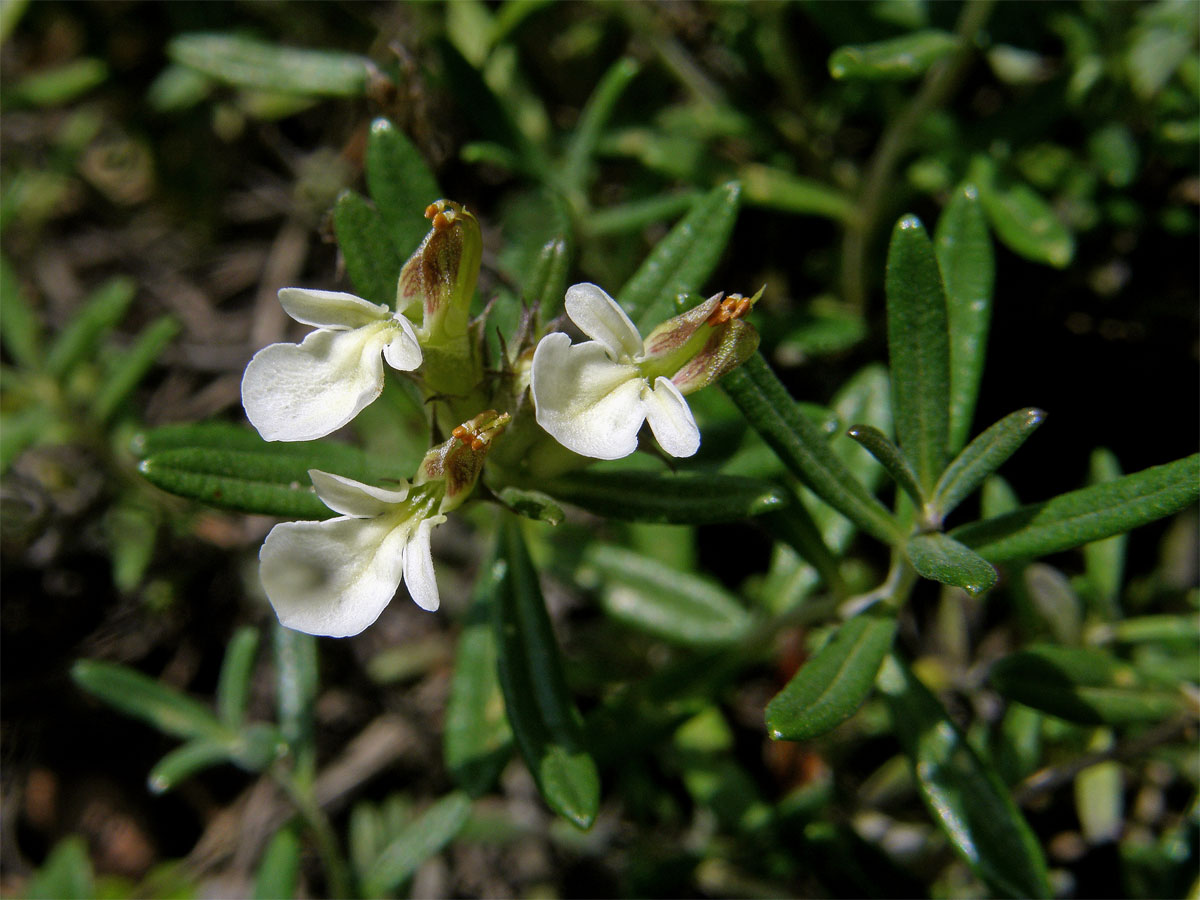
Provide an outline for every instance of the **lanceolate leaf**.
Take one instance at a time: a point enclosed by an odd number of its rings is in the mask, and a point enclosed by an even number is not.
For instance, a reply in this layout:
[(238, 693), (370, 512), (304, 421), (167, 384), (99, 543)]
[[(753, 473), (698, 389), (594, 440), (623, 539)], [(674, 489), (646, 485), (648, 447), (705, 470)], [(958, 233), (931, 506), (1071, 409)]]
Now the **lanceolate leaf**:
[(152, 793), (159, 794), (166, 793), (194, 774), (204, 769), (230, 761), (231, 753), (230, 741), (226, 740), (219, 741), (208, 738), (196, 738), (167, 753), (151, 770), (147, 777), (147, 785)]
[(225, 741), (230, 734), (208, 709), (191, 698), (125, 666), (94, 660), (79, 660), (71, 669), (72, 678), (78, 685), (126, 714), (142, 719), (167, 734), (183, 738), (206, 738), (218, 741)]
[(881, 662), (891, 648), (896, 628), (896, 619), (867, 611), (841, 624), (836, 634), (813, 658), (806, 662), (783, 690), (773, 698), (766, 709), (766, 722), (772, 739), (805, 740), (829, 731), (850, 717), (862, 703), (871, 689)]
[(1179, 511), (1194, 503), (1200, 494), (1200, 453), (1111, 481), (1064, 494), (1042, 503), (1023, 506), (1007, 514), (956, 528), (949, 535), (992, 562), (1046, 555), (1121, 533)]
[(980, 200), (997, 237), (1015, 252), (1031, 260), (1061, 268), (1067, 266), (1073, 257), (1074, 241), (1072, 234), (1058, 219), (1050, 205), (1032, 188), (1023, 182), (1007, 182), (998, 175), (994, 162), (988, 157), (980, 155), (973, 158), (967, 175), (978, 187)]
[(896, 38), (869, 44), (843, 46), (833, 51), (828, 63), (830, 74), (836, 79), (905, 80), (920, 76), (934, 63), (955, 50), (959, 42), (954, 34), (934, 29), (927, 29)]
[(581, 196), (589, 181), (591, 162), (601, 133), (619, 99), (639, 71), (637, 60), (627, 57), (620, 59), (609, 68), (596, 87), (581, 113), (578, 125), (567, 150), (562, 182), (568, 192)]
[(977, 595), (986, 591), (995, 585), (998, 577), (995, 569), (974, 551), (945, 535), (938, 533), (916, 535), (906, 544), (906, 553), (915, 570), (924, 577), (941, 583), (963, 588), (970, 594)]
[(946, 303), (934, 249), (921, 223), (915, 216), (906, 216), (895, 225), (889, 249), (886, 276), (888, 340), (895, 428), (900, 446), (913, 466), (918, 482), (928, 497), (946, 461), (949, 413), (949, 351)]
[(1074, 722), (1095, 725), (1114, 725), (1158, 721), (1184, 709), (1184, 699), (1178, 690), (1147, 683), (1133, 667), (1098, 649), (1047, 645), (1012, 654), (996, 663), (990, 674), (990, 682), (1001, 693), (1010, 699)]
[(500, 531), (500, 548), (489, 577), (495, 587), (490, 602), (497, 640), (499, 677), (508, 717), (518, 747), (548, 805), (581, 829), (591, 827), (599, 806), (599, 778), (595, 763), (583, 746), (581, 718), (570, 697), (565, 680), (561, 656), (548, 617), (536, 574), (515, 519), (506, 516)]
[(116, 410), (119, 405), (139, 383), (170, 341), (177, 335), (180, 329), (179, 323), (172, 316), (162, 316), (142, 331), (134, 345), (122, 355), (117, 363), (108, 373), (96, 392), (91, 409), (97, 421), (106, 421)]
[(698, 291), (716, 266), (729, 239), (737, 214), (741, 189), (737, 182), (729, 182), (719, 186), (696, 202), (692, 209), (657, 245), (617, 296), (618, 301), (643, 333), (647, 333), (656, 325), (673, 314), (676, 295)]
[(217, 706), (220, 719), (228, 728), (235, 729), (241, 725), (245, 717), (250, 681), (259, 640), (259, 633), (254, 627), (246, 626), (237, 631), (229, 643), (222, 663), (217, 690)]
[[(422, 215), (426, 207), (441, 196), (438, 184), (420, 152), (404, 134), (385, 118), (379, 118), (372, 123), (367, 143), (366, 176), (370, 195), (387, 229), (398, 258), (404, 261), (417, 248), (427, 231), (429, 223)], [(398, 268), (392, 278), (393, 301)]]
[(747, 419), (791, 471), (821, 498), (865, 531), (883, 541), (890, 542), (898, 535), (898, 527), (888, 512), (846, 468), (817, 427), (802, 413), (761, 355), (757, 353), (742, 366), (725, 376), (721, 383)]
[(280, 828), (272, 838), (265, 851), (256, 873), (254, 887), (254, 900), (272, 900), (272, 898), (290, 898), (296, 896), (301, 860), (301, 845), (294, 826)]
[(363, 878), (364, 896), (374, 897), (389, 895), (416, 872), (424, 862), (437, 853), (454, 838), (466, 823), (470, 813), (471, 801), (464, 793), (456, 792), (442, 798), (406, 827), (384, 848)]
[(355, 96), (365, 92), (372, 65), (365, 57), (345, 53), (288, 48), (235, 35), (194, 33), (177, 36), (168, 44), (167, 54), (174, 61), (197, 70), (219, 81), (239, 87), (277, 92), (331, 96)]
[(869, 451), (880, 463), (892, 478), (910, 497), (919, 509), (925, 506), (925, 498), (912, 469), (907, 460), (887, 436), (880, 430), (868, 425), (854, 425), (847, 431), (847, 435)]
[(58, 335), (48, 350), (45, 361), (47, 371), (57, 377), (64, 377), (85, 357), (93, 356), (99, 344), (107, 334), (123, 317), (136, 292), (136, 284), (130, 278), (116, 277), (102, 285), (88, 297), (84, 304), (73, 316)]
[(522, 287), (522, 299), (527, 307), (538, 309), (542, 321), (547, 321), (557, 314), (563, 302), (571, 256), (566, 238), (558, 237), (546, 243), (539, 254), (533, 270), (527, 282)]
[(374, 303), (395, 307), (397, 282), (404, 259), (398, 251), (380, 214), (362, 197), (352, 191), (346, 191), (339, 197), (334, 209), (333, 222), (339, 245), (346, 262), (346, 267), (355, 289), (362, 297)]
[[(1086, 575), (1099, 611), (1107, 619), (1119, 619), (1118, 603), (1124, 571), (1126, 535), (1120, 535), (1085, 545)], [(1113, 481), (1121, 477), (1121, 468), (1114, 454), (1105, 448), (1098, 448), (1091, 454), (1090, 467), (1090, 482), (1094, 484)]]
[(597, 514), (621, 520), (669, 524), (698, 524), (738, 520), (781, 508), (789, 502), (786, 490), (770, 482), (736, 476), (684, 473), (674, 474), (635, 471), (585, 472), (570, 474), (540, 486), (555, 499), (576, 505)]
[(473, 604), (459, 639), (449, 700), (446, 707), (443, 746), (447, 767), (458, 784), (472, 796), (477, 796), (489, 790), (512, 753), (512, 732), (506, 716), (497, 673), (497, 655), (496, 636), (489, 617), (488, 602), (498, 587), (495, 581), (496, 570), (494, 566), (480, 574), (476, 584)]
[(940, 518), (945, 516), (976, 489), (1013, 454), (1045, 419), (1044, 411), (1031, 407), (1014, 412), (993, 425), (973, 440), (945, 470), (938, 482), (932, 504)]
[(0, 255), (0, 338), (13, 359), (23, 367), (34, 368), (42, 361), (42, 328), (15, 272), (6, 258)]
[(678, 570), (634, 552), (611, 546), (597, 545), (586, 555), (585, 564), (595, 568), (605, 579), (604, 605), (610, 615), (634, 627), (681, 645), (704, 646), (734, 643), (744, 637), (750, 626), (751, 618), (734, 597), (710, 581)]
[(941, 705), (894, 655), (884, 661), (877, 683), (890, 709), (893, 726), (909, 758), (919, 788), (931, 814), (970, 867), (996, 894), (1012, 897), (1051, 897), (1045, 861), (1038, 843), (999, 776), (973, 750)]
[(939, 219), (935, 233), (935, 246), (946, 295), (949, 330), (950, 370), (949, 428), (948, 452), (953, 454), (963, 447), (969, 435), (984, 364), (991, 316), (994, 278), (993, 252), (985, 215), (979, 202), (977, 188), (968, 184), (959, 187)]

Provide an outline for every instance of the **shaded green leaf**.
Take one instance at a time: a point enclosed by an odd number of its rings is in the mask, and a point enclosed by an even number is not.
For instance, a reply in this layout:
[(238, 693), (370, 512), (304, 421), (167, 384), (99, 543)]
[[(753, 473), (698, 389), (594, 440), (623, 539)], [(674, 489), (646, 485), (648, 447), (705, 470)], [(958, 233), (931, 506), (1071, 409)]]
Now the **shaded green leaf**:
[(577, 127), (567, 147), (562, 176), (562, 183), (568, 193), (581, 197), (590, 180), (592, 159), (602, 130), (607, 123), (618, 100), (638, 73), (640, 68), (636, 60), (625, 56), (613, 63), (601, 78), (581, 111)]
[(316, 702), (318, 686), (317, 638), (276, 623), (273, 628), (273, 649), (276, 667), (276, 701), (279, 725), (282, 736), (306, 765), (314, 761), (302, 757), (313, 752), (312, 741), (313, 708)]
[(935, 247), (946, 296), (949, 333), (950, 376), (948, 453), (953, 454), (963, 447), (969, 436), (984, 365), (991, 317), (994, 280), (994, 258), (985, 216), (974, 185), (967, 184), (959, 187), (939, 218), (935, 232)]
[(301, 856), (301, 844), (294, 828), (285, 826), (277, 831), (268, 844), (255, 873), (253, 900), (276, 900), (295, 897), (299, 883)]
[(241, 726), (245, 717), (254, 662), (259, 640), (259, 631), (251, 626), (243, 626), (234, 635), (228, 645), (222, 664), (217, 687), (217, 707), (219, 720), (232, 730)]
[(1037, 840), (995, 771), (981, 760), (929, 690), (893, 654), (882, 665), (877, 684), (889, 707), (893, 726), (910, 761), (918, 787), (930, 813), (967, 864), (996, 894), (1012, 897), (1051, 897), (1045, 861)]
[[(372, 122), (367, 142), (366, 175), (370, 195), (386, 227), (399, 260), (404, 261), (416, 250), (428, 230), (428, 223), (423, 214), (427, 206), (441, 197), (440, 189), (432, 172), (420, 152), (406, 136), (387, 119), (379, 118)], [(394, 301), (396, 279), (400, 271), (397, 267), (392, 279), (390, 302)]]
[(364, 198), (352, 191), (345, 191), (338, 197), (333, 214), (334, 228), (350, 279), (359, 295), (373, 302), (391, 307), (395, 305), (398, 279), (404, 261), (397, 249), (382, 216)]
[(684, 190), (678, 192), (608, 207), (591, 212), (581, 225), (591, 237), (595, 237), (637, 230), (676, 216), (692, 208), (701, 196), (700, 191)]
[(55, 68), (30, 74), (5, 91), (5, 105), (10, 103), (43, 107), (57, 106), (68, 103), (105, 82), (109, 75), (108, 65), (101, 59), (85, 57), (73, 60)]
[(938, 533), (915, 535), (906, 543), (906, 553), (915, 570), (923, 577), (942, 583), (962, 588), (972, 595), (981, 594), (994, 586), (998, 578), (996, 570), (977, 553), (948, 536)]
[(992, 160), (984, 156), (976, 156), (972, 161), (967, 177), (978, 186), (980, 200), (997, 237), (1014, 252), (1030, 260), (1062, 268), (1070, 264), (1074, 251), (1073, 235), (1058, 218), (1046, 200), (1025, 183), (1001, 179)]
[(786, 491), (771, 482), (739, 476), (684, 473), (670, 474), (635, 470), (614, 472), (577, 472), (541, 484), (545, 491), (555, 499), (575, 505), (596, 514), (620, 520), (669, 524), (698, 524), (740, 520), (779, 508), (790, 502)]
[(24, 897), (28, 900), (90, 900), (95, 897), (94, 879), (86, 841), (82, 836), (69, 836), (58, 842), (49, 854), (39, 870), (33, 875), (25, 886)]
[(218, 741), (227, 740), (229, 733), (206, 707), (185, 695), (125, 666), (94, 660), (78, 660), (72, 668), (71, 675), (76, 684), (127, 715), (141, 719), (167, 734), (182, 738), (205, 738)]
[(0, 339), (14, 361), (26, 368), (36, 368), (42, 360), (42, 328), (28, 298), (23, 290), (19, 279), (6, 258), (0, 255)]
[(1009, 699), (1074, 722), (1093, 725), (1114, 725), (1159, 721), (1183, 710), (1184, 698), (1177, 690), (1155, 686), (1140, 676), (1135, 668), (1098, 649), (1047, 645), (1032, 647), (1001, 659), (991, 669), (989, 680), (993, 687)]
[(785, 542), (798, 552), (816, 571), (829, 589), (838, 595), (844, 595), (846, 591), (837, 560), (801, 497), (797, 496), (783, 509), (766, 514), (760, 521), (772, 535)]
[(891, 648), (896, 628), (895, 618), (866, 612), (852, 618), (841, 625), (832, 639), (813, 657), (804, 664), (783, 690), (772, 699), (766, 709), (766, 721), (770, 737), (777, 740), (806, 740), (828, 732), (854, 714), (870, 692), (881, 663)]
[(556, 525), (560, 524), (565, 516), (561, 507), (549, 496), (539, 491), (521, 489), (513, 487), (506, 487), (499, 492), (497, 496), (500, 501), (511, 510), (522, 516)]
[(741, 190), (737, 182), (729, 182), (719, 186), (697, 201), (690, 211), (654, 248), (617, 296), (617, 300), (643, 333), (673, 314), (675, 298), (681, 294), (697, 292), (717, 265), (729, 239), (737, 215)]
[(949, 420), (949, 352), (947, 306), (935, 252), (921, 221), (914, 216), (905, 216), (896, 224), (889, 247), (886, 276), (888, 342), (894, 419), (898, 442), (912, 465), (924, 495), (929, 496), (945, 463)]
[(170, 64), (162, 70), (150, 85), (146, 92), (146, 100), (153, 109), (159, 112), (181, 111), (196, 105), (208, 97), (214, 87), (214, 81), (197, 70), (182, 65)]
[(1040, 562), (1036, 562), (1027, 566), (1021, 574), (1021, 578), (1033, 608), (1059, 644), (1071, 645), (1079, 643), (1083, 626), (1083, 610), (1079, 599), (1066, 576), (1056, 568)]
[(459, 639), (445, 717), (443, 749), (447, 767), (457, 784), (472, 796), (479, 796), (490, 789), (512, 753), (512, 732), (507, 718), (497, 672), (498, 655), (495, 632), (489, 619), (488, 602), (498, 588), (495, 582), (496, 570), (494, 566), (481, 572), (475, 586), (473, 602)]
[(721, 384), (749, 422), (789, 469), (822, 499), (868, 533), (887, 543), (898, 535), (898, 527), (888, 512), (851, 473), (834, 452), (818, 429), (801, 411), (759, 352), (723, 378)]
[(1010, 414), (976, 437), (950, 464), (942, 474), (934, 491), (932, 506), (940, 520), (950, 513), (960, 502), (971, 494), (1014, 453), (1044, 420), (1046, 414), (1041, 410), (1030, 407)]
[(166, 754), (151, 770), (147, 777), (147, 786), (152, 793), (162, 794), (172, 790), (180, 783), (196, 773), (210, 767), (229, 762), (232, 755), (232, 745), (229, 739), (215, 740), (208, 738), (199, 738), (190, 741)]
[(471, 799), (462, 792), (455, 792), (440, 799), (407, 826), (384, 848), (363, 878), (364, 895), (370, 897), (382, 896), (390, 893), (411, 877), (424, 862), (442, 850), (458, 833), (466, 823), (471, 811)]
[(289, 48), (232, 34), (193, 33), (176, 36), (167, 45), (167, 54), (174, 62), (193, 68), (220, 82), (246, 88), (286, 93), (352, 97), (364, 94), (374, 66), (364, 57), (347, 53)]
[(166, 347), (180, 331), (180, 325), (174, 317), (167, 315), (157, 319), (143, 330), (132, 347), (121, 355), (118, 362), (106, 376), (96, 391), (91, 408), (93, 416), (100, 422), (107, 421), (122, 402), (142, 380)]
[(106, 282), (91, 294), (55, 338), (46, 355), (46, 370), (52, 375), (59, 378), (65, 377), (83, 358), (96, 356), (100, 343), (108, 333), (123, 317), (136, 292), (136, 284), (131, 278), (117, 277)]
[[(1084, 546), (1087, 579), (1095, 602), (1106, 618), (1115, 619), (1119, 614), (1118, 598), (1122, 587), (1127, 536), (1116, 535), (1104, 540), (1092, 542)], [(1089, 480), (1093, 485), (1114, 481), (1121, 477), (1122, 472), (1118, 461), (1112, 452), (1103, 448), (1098, 448), (1091, 453)]]
[(891, 440), (880, 430), (868, 425), (854, 425), (847, 431), (847, 435), (862, 446), (875, 457), (893, 479), (909, 496), (919, 509), (924, 507), (925, 501), (922, 491), (916, 480), (916, 476), (907, 460)]
[(613, 546), (594, 545), (585, 556), (585, 565), (593, 568), (603, 577), (606, 587), (603, 595), (604, 607), (611, 616), (629, 625), (672, 642), (687, 646), (707, 646), (736, 643), (748, 632), (751, 622), (749, 615), (733, 596), (707, 579), (683, 572), (637, 553)]
[(856, 211), (853, 202), (846, 194), (819, 181), (804, 178), (783, 170), (758, 163), (751, 163), (739, 168), (737, 175), (745, 193), (745, 201), (753, 205), (801, 215), (814, 215), (844, 222), (854, 221)]
[(508, 717), (518, 747), (548, 805), (583, 830), (592, 825), (599, 807), (599, 777), (594, 761), (583, 746), (582, 721), (567, 688), (560, 651), (547, 614), (536, 573), (515, 519), (506, 516), (501, 526), (499, 550), (489, 577), (495, 586), (491, 601), (492, 618), (497, 637), (499, 677)]
[(1125, 532), (1188, 507), (1200, 496), (1200, 453), (1108, 482), (1060, 495), (1042, 503), (1027, 505), (1000, 516), (962, 526), (951, 531), (950, 535), (992, 562), (1046, 555)]
[(527, 308), (537, 309), (540, 317), (543, 321), (555, 318), (563, 303), (571, 258), (568, 242), (564, 237), (558, 237), (546, 243), (539, 254), (529, 278), (522, 287), (521, 298)]
[(959, 46), (959, 39), (951, 33), (934, 29), (925, 29), (899, 37), (874, 43), (839, 47), (830, 56), (828, 66), (830, 74), (837, 79), (908, 80), (919, 76), (937, 61), (953, 52)]

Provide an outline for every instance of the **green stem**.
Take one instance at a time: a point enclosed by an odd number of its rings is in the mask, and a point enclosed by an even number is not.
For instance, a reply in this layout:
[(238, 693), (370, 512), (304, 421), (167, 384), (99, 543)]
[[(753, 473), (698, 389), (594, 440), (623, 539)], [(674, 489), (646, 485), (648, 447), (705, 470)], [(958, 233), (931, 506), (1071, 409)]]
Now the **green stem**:
[(853, 309), (862, 312), (866, 307), (866, 290), (867, 252), (869, 243), (890, 193), (889, 188), (895, 167), (908, 147), (917, 128), (928, 115), (946, 102), (957, 86), (974, 51), (973, 40), (988, 18), (995, 0), (971, 0), (963, 8), (956, 30), (960, 45), (951, 57), (936, 64), (928, 71), (916, 96), (886, 130), (870, 162), (856, 206), (859, 215), (848, 222), (843, 235), (842, 254), (842, 290), (844, 298)]
[(326, 874), (330, 896), (344, 898), (353, 896), (350, 874), (329, 820), (309, 790), (304, 789), (293, 780), (291, 772), (277, 765), (271, 769), (271, 775), (288, 796), (299, 814), (314, 835)]

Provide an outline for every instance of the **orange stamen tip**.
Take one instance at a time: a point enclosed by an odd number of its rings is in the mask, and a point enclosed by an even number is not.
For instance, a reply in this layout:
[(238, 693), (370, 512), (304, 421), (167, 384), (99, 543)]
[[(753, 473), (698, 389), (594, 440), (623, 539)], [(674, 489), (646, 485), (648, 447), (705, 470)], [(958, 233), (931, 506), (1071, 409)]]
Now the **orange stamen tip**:
[(438, 231), (442, 231), (450, 227), (451, 219), (445, 212), (438, 212), (432, 219), (433, 228)]
[(441, 211), (440, 201), (432, 203), (427, 206), (424, 212), (424, 217), (431, 219), (438, 213)]

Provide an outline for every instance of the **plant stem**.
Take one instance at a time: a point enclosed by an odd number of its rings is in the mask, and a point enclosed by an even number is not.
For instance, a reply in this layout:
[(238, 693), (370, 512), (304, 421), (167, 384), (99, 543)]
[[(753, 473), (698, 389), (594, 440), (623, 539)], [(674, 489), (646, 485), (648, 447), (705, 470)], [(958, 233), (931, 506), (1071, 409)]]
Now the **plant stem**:
[(340, 898), (353, 897), (348, 868), (329, 820), (316, 802), (310, 790), (304, 789), (293, 780), (291, 771), (276, 766), (271, 769), (272, 777), (283, 789), (304, 821), (314, 834), (328, 881), (329, 895)]
[(917, 94), (905, 109), (896, 117), (882, 137), (870, 162), (856, 206), (859, 214), (847, 223), (842, 241), (842, 294), (849, 306), (860, 313), (866, 310), (866, 279), (868, 246), (889, 195), (888, 189), (895, 167), (908, 147), (917, 128), (930, 113), (945, 103), (958, 84), (974, 51), (973, 40), (988, 18), (995, 0), (971, 0), (963, 7), (955, 33), (959, 40), (958, 48), (951, 57), (932, 66), (926, 75)]

